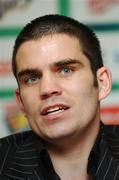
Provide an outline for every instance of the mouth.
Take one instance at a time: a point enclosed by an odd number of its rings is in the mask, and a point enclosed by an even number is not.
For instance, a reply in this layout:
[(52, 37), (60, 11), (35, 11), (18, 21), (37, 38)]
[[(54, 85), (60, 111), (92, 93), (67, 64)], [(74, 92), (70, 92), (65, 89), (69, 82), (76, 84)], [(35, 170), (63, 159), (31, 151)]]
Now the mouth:
[(69, 109), (71, 107), (64, 105), (61, 104), (59, 105), (50, 106), (45, 108), (41, 111), (41, 115), (45, 116), (54, 114), (62, 112)]

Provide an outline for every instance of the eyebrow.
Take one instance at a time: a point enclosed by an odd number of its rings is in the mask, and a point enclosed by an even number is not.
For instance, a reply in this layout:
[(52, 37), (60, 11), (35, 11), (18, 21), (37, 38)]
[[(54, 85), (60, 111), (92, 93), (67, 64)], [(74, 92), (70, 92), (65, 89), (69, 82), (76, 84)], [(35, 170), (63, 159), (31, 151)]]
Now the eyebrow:
[(81, 65), (82, 64), (79, 60), (73, 59), (69, 59), (71, 58), (67, 59), (64, 59), (60, 61), (54, 63), (52, 66), (60, 67), (71, 64), (77, 64)]
[(18, 74), (18, 79), (22, 78), (24, 76), (31, 75), (32, 74), (40, 76), (42, 75), (41, 71), (37, 69), (24, 69), (26, 70), (21, 70)]
[[(69, 59), (71, 58), (67, 59), (64, 59), (57, 62), (53, 62), (55, 63), (51, 64), (51, 68), (58, 67), (62, 67), (67, 65), (74, 64), (82, 65), (82, 64), (79, 60), (73, 59)], [(31, 69), (33, 68), (29, 69), (25, 69), (21, 70), (18, 74), (18, 79), (20, 79), (24, 76), (25, 76), (29, 75), (34, 74), (38, 76), (42, 76), (42, 74), (41, 70), (40, 70), (36, 68)]]

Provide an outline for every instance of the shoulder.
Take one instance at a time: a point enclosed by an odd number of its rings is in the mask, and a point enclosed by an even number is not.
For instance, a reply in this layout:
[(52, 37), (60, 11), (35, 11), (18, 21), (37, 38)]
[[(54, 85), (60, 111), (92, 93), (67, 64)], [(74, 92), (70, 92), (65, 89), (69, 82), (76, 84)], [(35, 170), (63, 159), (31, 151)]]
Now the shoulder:
[(102, 132), (104, 140), (106, 143), (112, 155), (115, 159), (119, 159), (119, 125), (103, 125), (103, 134)]
[(2, 177), (6, 177), (6, 174), (10, 176), (13, 175), (18, 177), (22, 177), (23, 175), (23, 180), (25, 176), (30, 176), (31, 172), (38, 166), (39, 159), (39, 155), (43, 148), (43, 140), (36, 134), (32, 131), (26, 131), (28, 132), (24, 132), (16, 134), (11, 135), (4, 138), (0, 139), (0, 179), (2, 179)]
[(119, 137), (119, 125), (104, 125), (103, 123), (103, 130), (104, 130), (106, 134), (117, 137)]
[(106, 125), (102, 124), (102, 132), (107, 139), (112, 139), (113, 142), (116, 138), (119, 142), (119, 125)]
[[(36, 151), (35, 150), (37, 147), (37, 141), (40, 142), (41, 142), (40, 136), (39, 138), (33, 131), (25, 131), (27, 132), (23, 132), (16, 134), (11, 135), (0, 139), (0, 178), (5, 171), (6, 173), (6, 169), (9, 169), (12, 165), (13, 164), (17, 162), (18, 165), (19, 163), (19, 159), (21, 158), (20, 162), (21, 162), (23, 158), (23, 165), (24, 163), (24, 157), (35, 155), (34, 156), (36, 155)], [(29, 149), (34, 149), (30, 155)], [(16, 158), (19, 157), (18, 159)]]
[(4, 146), (10, 146), (14, 147), (14, 148), (18, 146), (25, 140), (34, 132), (31, 131), (25, 131), (27, 132), (23, 132), (15, 134), (10, 135), (6, 137), (0, 139), (0, 150), (1, 152), (1, 148), (2, 150)]
[(31, 137), (33, 133), (32, 131), (25, 131), (27, 132), (23, 132), (11, 135), (8, 136), (0, 139), (0, 163), (3, 159), (3, 158), (9, 154), (14, 154), (15, 151), (24, 143), (25, 143), (26, 140), (30, 138), (28, 137)]

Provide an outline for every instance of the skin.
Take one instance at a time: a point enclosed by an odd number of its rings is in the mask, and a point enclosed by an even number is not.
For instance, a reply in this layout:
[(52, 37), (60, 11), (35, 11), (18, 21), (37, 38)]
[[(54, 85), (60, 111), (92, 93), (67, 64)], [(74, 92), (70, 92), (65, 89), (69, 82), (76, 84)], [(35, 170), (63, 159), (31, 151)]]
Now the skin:
[(70, 180), (75, 179), (90, 180), (91, 178), (87, 173), (87, 166), (89, 154), (98, 134), (100, 123), (100, 101), (108, 95), (111, 89), (111, 75), (109, 70), (104, 67), (97, 70), (97, 77), (98, 87), (94, 87), (94, 77), (88, 59), (83, 53), (79, 42), (77, 39), (64, 34), (57, 34), (59, 35), (46, 36), (40, 39), (35, 40), (31, 40), (22, 44), (18, 50), (16, 58), (17, 68), (17, 75), (19, 87), (16, 92), (17, 101), (21, 110), (27, 118), (31, 127), (38, 135), (46, 140), (46, 145), (48, 150), (54, 167), (57, 173), (61, 178), (63, 180), (68, 179)]
[[(98, 131), (99, 125), (99, 101), (104, 98), (108, 94), (110, 90), (110, 86), (108, 82), (109, 76), (106, 68), (101, 68), (97, 73), (97, 79), (99, 87), (94, 87), (94, 78), (90, 66), (89, 62), (87, 58), (83, 53), (80, 45), (77, 39), (64, 34), (60, 35), (46, 36), (41, 39), (35, 40), (31, 40), (22, 44), (18, 50), (16, 58), (17, 66), (17, 73), (20, 89), (17, 89), (16, 92), (17, 100), (21, 110), (23, 111), (29, 122), (33, 130), (39, 135), (45, 139), (50, 142), (57, 142), (57, 140), (62, 143), (69, 138), (73, 141), (78, 139), (83, 136), (85, 136), (94, 129), (93, 136), (96, 136)], [(49, 113), (46, 115), (42, 114), (54, 110), (51, 108), (59, 108), (59, 106), (66, 109), (55, 112)], [(105, 94), (104, 91), (100, 91), (100, 87), (105, 85), (109, 85)], [(104, 77), (107, 81), (107, 83), (103, 81)]]

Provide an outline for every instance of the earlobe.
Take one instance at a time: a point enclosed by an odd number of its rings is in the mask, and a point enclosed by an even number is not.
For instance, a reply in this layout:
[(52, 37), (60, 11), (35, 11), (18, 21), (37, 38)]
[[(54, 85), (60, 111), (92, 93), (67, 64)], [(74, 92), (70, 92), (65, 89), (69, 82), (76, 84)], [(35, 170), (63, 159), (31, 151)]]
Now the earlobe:
[(101, 67), (103, 68), (98, 69), (97, 74), (98, 81), (99, 91), (99, 100), (101, 100), (108, 96), (108, 95), (111, 91), (112, 87), (112, 78), (110, 70), (105, 67)]
[(15, 93), (16, 97), (16, 101), (21, 111), (24, 115), (25, 117), (26, 115), (23, 103), (21, 99), (20, 93), (19, 89), (16, 89)]

